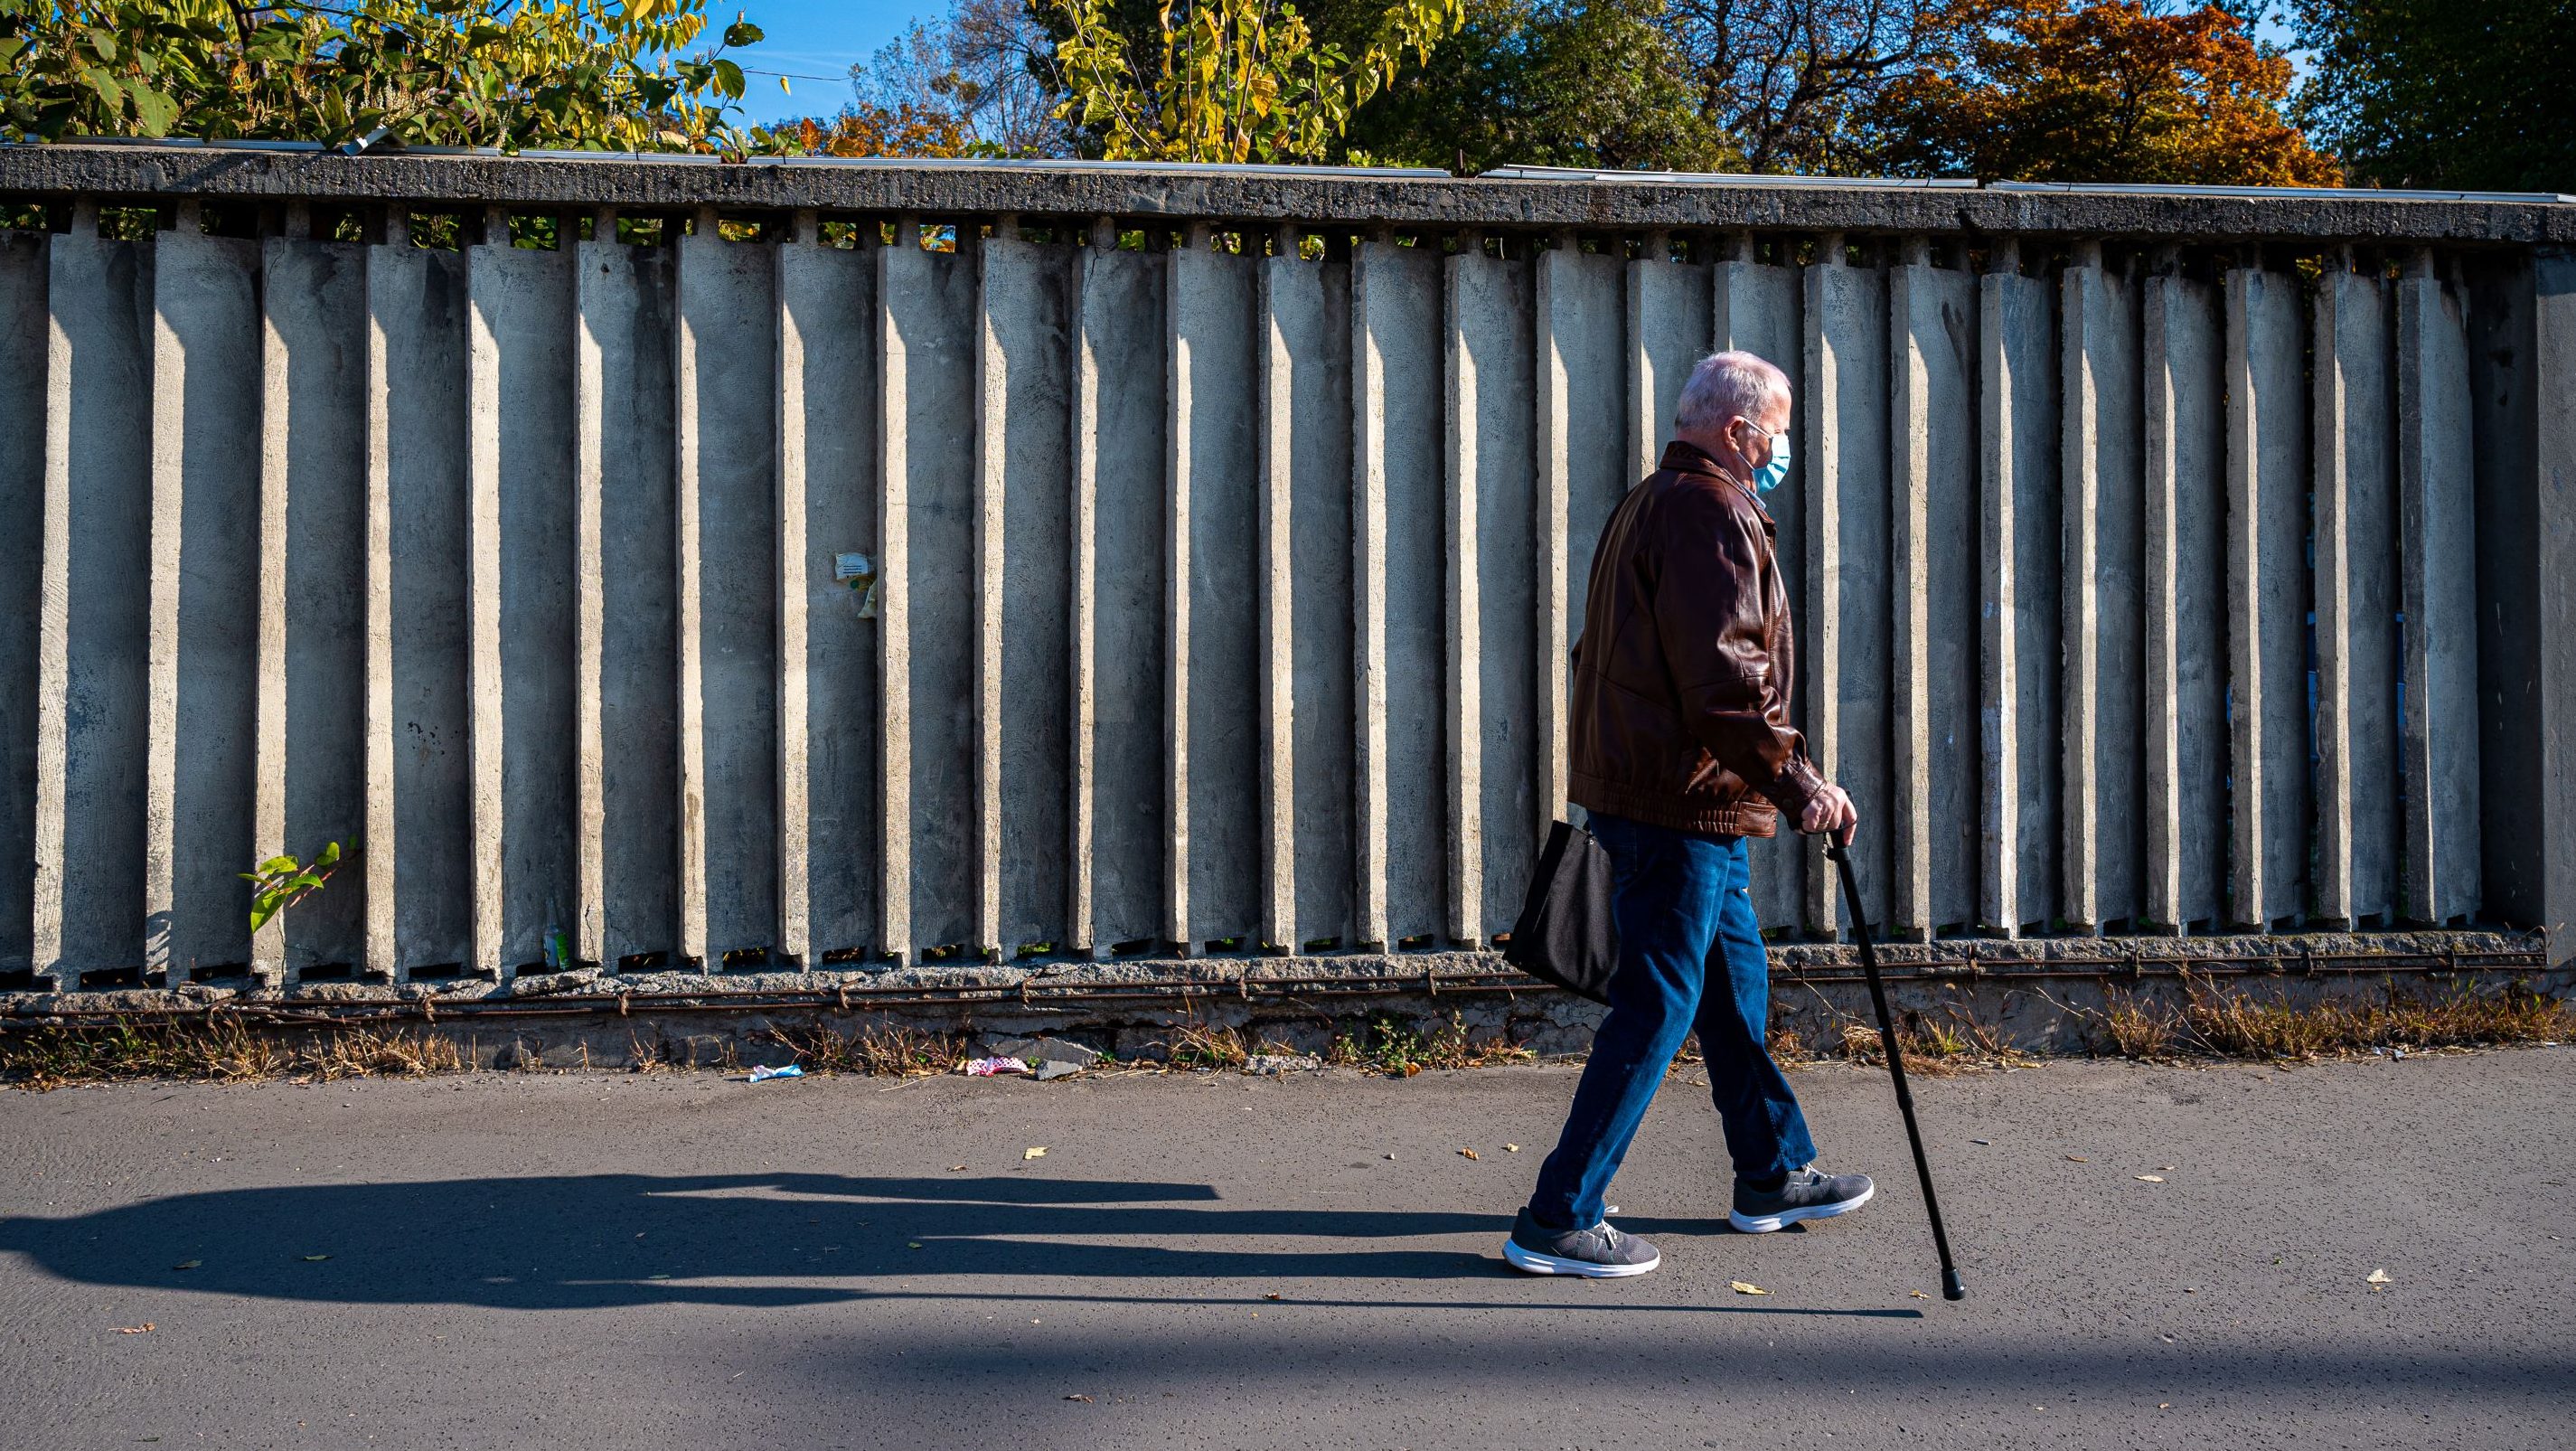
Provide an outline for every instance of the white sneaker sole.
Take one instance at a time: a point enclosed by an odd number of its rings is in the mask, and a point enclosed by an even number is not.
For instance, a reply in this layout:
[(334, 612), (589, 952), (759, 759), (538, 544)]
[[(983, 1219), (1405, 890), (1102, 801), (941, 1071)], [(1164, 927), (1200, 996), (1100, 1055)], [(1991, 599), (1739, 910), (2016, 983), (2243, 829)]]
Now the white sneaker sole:
[(1513, 1267), (1527, 1273), (1545, 1275), (1562, 1275), (1591, 1278), (1612, 1278), (1639, 1275), (1655, 1270), (1660, 1265), (1660, 1253), (1644, 1263), (1611, 1265), (1543, 1254), (1526, 1249), (1513, 1240), (1507, 1239), (1503, 1252), (1505, 1260)]
[(1749, 1216), (1730, 1210), (1729, 1222), (1737, 1232), (1754, 1234), (1773, 1232), (1797, 1222), (1838, 1216), (1860, 1208), (1874, 1196), (1875, 1185), (1849, 1200), (1825, 1204), (1793, 1208), (1776, 1215), (1762, 1216)]

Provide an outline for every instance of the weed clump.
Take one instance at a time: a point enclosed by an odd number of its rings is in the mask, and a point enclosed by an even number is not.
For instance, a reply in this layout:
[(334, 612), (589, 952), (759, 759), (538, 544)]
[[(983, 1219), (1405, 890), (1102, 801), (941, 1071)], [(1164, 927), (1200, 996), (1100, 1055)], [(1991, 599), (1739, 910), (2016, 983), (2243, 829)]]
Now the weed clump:
[[(2034, 1060), (2008, 1045), (1998, 1027), (1982, 1022), (1955, 1005), (1946, 1005), (1939, 1016), (1918, 1012), (1903, 1013), (1896, 1029), (1897, 1045), (1908, 1073), (1921, 1076), (1948, 1076), (1977, 1068), (2021, 1066)], [(1820, 1056), (1866, 1066), (1884, 1066), (1886, 1045), (1876, 1025), (1848, 1019), (1841, 1023), (1836, 1040)], [(1785, 1037), (1792, 1049), (1798, 1044), (1794, 1033), (1775, 1035), (1774, 1054), (1780, 1056), (1779, 1038)]]
[(1327, 1064), (1407, 1078), (1427, 1069), (1454, 1069), (1534, 1062), (1536, 1053), (1499, 1035), (1476, 1039), (1465, 1027), (1462, 1015), (1455, 1012), (1427, 1036), (1390, 1013), (1372, 1014), (1356, 1028), (1338, 1030), (1324, 1060)]
[(881, 1020), (845, 1034), (826, 1025), (772, 1029), (767, 1037), (795, 1053), (797, 1063), (810, 1073), (845, 1073), (878, 1076), (912, 1077), (943, 1074), (959, 1070), (974, 1056), (969, 1033), (931, 1031)]
[(1165, 1046), (1167, 1062), (1172, 1068), (1222, 1070), (1245, 1067), (1255, 1050), (1238, 1027), (1211, 1025), (1193, 1020), (1176, 1027)]

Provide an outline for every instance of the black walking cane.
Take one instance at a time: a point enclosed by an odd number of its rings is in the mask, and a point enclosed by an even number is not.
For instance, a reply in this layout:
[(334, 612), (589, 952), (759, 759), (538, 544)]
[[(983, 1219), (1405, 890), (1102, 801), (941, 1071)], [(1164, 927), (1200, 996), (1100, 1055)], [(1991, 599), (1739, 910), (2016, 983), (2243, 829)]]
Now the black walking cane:
[(1882, 1044), (1909, 1140), (1941, 1266), (1943, 1297), (1951, 1301), (1963, 1300), (1965, 1291), (1953, 1261), (1902, 1061), (1902, 1057), (1854, 870), (1845, 844), (1828, 838), (1827, 854), (1837, 865), (1844, 897), (1877, 1016)]

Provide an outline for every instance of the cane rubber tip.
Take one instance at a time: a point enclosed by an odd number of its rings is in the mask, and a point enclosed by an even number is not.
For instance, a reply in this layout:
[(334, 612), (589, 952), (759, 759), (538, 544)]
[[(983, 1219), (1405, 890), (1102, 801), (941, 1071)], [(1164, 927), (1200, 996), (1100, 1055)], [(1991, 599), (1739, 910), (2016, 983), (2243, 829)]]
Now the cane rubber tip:
[(1954, 1268), (1943, 1272), (1943, 1295), (1946, 1300), (1956, 1302), (1964, 1299), (1965, 1291), (1959, 1275)]

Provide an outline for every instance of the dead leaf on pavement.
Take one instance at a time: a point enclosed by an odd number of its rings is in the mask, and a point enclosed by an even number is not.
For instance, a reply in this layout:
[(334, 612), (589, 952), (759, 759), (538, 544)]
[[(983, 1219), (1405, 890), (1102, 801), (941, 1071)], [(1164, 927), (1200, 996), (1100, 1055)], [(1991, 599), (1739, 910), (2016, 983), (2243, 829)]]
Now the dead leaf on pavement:
[(156, 1324), (147, 1321), (138, 1326), (128, 1327), (116, 1327), (116, 1333), (127, 1335), (150, 1333), (156, 1329)]
[(2161, 1175), (2149, 1174), (2141, 1174), (2133, 1177), (2142, 1182), (2155, 1183), (2161, 1183), (2166, 1182)]
[(305, 1262), (317, 1262), (326, 1261), (332, 1257), (328, 1254), (314, 1254), (299, 1257)]
[(1768, 1296), (1771, 1292), (1748, 1282), (1738, 1280), (1730, 1282), (1730, 1287), (1735, 1293), (1751, 1296)]
[(1094, 1403), (1094, 1397), (1089, 1394), (1067, 1394), (1064, 1398), (1069, 1401), (1087, 1403)]
[(949, 1166), (949, 1172), (961, 1172), (966, 1170), (968, 1166), (963, 1164)]
[(1479, 1155), (1471, 1148), (1462, 1147), (1457, 1152), (1463, 1157), (1472, 1161), (1479, 1161)]
[(202, 1261), (191, 1259), (173, 1266), (173, 1270), (182, 1271), (192, 1270), (201, 1267)]
[(1024, 1160), (1034, 1160), (1044, 1157), (1048, 1151), (1046, 1147), (1036, 1146), (1024, 1149)]
[(1275, 1292), (1265, 1293), (1263, 1298), (1267, 1301), (1280, 1301), (1282, 1298), (1282, 1294)]
[(2366, 1279), (2366, 1283), (2376, 1287), (2393, 1283), (2392, 1277), (2388, 1275), (2384, 1268), (2375, 1268)]
[(1507, 1152), (1516, 1153), (1521, 1151), (1521, 1146), (1507, 1143), (1504, 1147)]
[(2069, 1154), (2064, 1156), (2068, 1161), (2081, 1163), (2090, 1162), (2086, 1156)]

